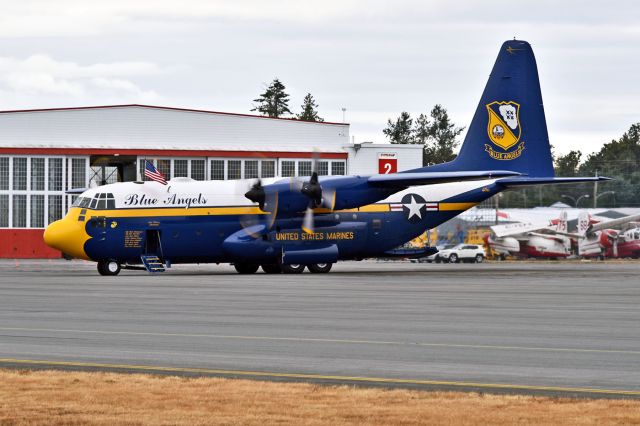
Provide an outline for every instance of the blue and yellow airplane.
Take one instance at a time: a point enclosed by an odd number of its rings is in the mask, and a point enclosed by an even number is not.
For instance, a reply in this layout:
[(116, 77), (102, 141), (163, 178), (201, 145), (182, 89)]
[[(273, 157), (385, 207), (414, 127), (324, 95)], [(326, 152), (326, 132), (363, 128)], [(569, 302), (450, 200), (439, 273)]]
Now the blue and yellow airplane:
[(172, 263), (232, 263), (240, 274), (254, 273), (261, 267), (265, 273), (300, 273), (306, 268), (315, 273), (328, 272), (337, 260), (428, 254), (430, 249), (399, 253), (395, 248), (503, 190), (525, 186), (603, 180), (607, 178), (557, 178), (554, 174), (536, 63), (531, 46), (525, 41), (512, 40), (503, 43), (458, 157), (450, 162), (388, 175), (320, 177), (315, 172), (306, 180), (276, 178), (244, 183), (249, 191), (243, 194), (237, 181), (194, 181), (183, 178), (172, 179), (166, 186), (155, 181), (118, 183), (89, 189), (79, 196), (64, 218), (51, 224), (43, 234), (46, 244), (72, 257), (96, 261), (101, 275), (117, 275), (122, 268), (162, 271)]

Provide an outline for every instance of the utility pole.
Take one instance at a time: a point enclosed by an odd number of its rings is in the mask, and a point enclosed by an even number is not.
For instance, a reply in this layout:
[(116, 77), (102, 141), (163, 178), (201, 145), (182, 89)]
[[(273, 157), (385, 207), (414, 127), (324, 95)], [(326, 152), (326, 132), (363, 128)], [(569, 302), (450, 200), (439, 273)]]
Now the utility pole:
[[(594, 209), (597, 208), (597, 196), (598, 186), (598, 182), (597, 179), (594, 183), (593, 198), (593, 207)], [(598, 176), (598, 170), (596, 169), (595, 174), (596, 179)]]

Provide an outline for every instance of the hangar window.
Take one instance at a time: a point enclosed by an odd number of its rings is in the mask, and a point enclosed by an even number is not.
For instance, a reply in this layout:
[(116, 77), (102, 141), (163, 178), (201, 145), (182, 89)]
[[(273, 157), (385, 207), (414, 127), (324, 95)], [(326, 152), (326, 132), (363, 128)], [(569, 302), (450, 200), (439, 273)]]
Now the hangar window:
[(295, 161), (282, 161), (281, 166), (282, 173), (282, 177), (290, 177), (295, 176)]
[(30, 186), (31, 190), (42, 191), (44, 190), (45, 174), (45, 158), (30, 158), (31, 166), (31, 182)]
[(26, 220), (27, 216), (27, 199), (26, 195), (13, 195), (13, 206), (12, 204), (13, 212), (13, 221), (12, 226), (15, 228), (23, 228), (27, 226)]
[(9, 194), (0, 194), (0, 227), (9, 227)]
[(212, 160), (211, 163), (211, 179), (214, 180), (224, 180), (225, 178), (225, 161), (223, 160)]
[(17, 158), (17, 157), (13, 159), (13, 190), (27, 190), (27, 158), (23, 157)]
[(325, 176), (329, 174), (329, 168), (328, 164), (330, 164), (326, 161), (318, 161), (317, 165), (317, 169), (318, 175), (323, 176)]
[(178, 159), (174, 160), (174, 173), (173, 177), (189, 177), (188, 174), (188, 160), (182, 159)]
[(246, 179), (257, 178), (258, 176), (258, 166), (259, 162), (256, 160), (246, 160), (245, 163), (245, 169), (244, 178)]
[[(86, 176), (85, 166), (89, 158), (41, 156), (9, 156), (0, 157), (0, 227), (35, 228), (42, 228), (63, 216), (68, 200), (69, 204), (78, 196), (72, 195), (65, 195), (64, 191), (71, 188), (74, 177), (74, 167), (77, 171), (75, 175)], [(84, 181), (76, 179), (75, 185), (84, 187)]]
[(9, 190), (9, 157), (0, 157), (0, 190)]
[(346, 173), (346, 167), (345, 162), (341, 161), (342, 162), (332, 162), (331, 165), (331, 175), (345, 175)]
[(48, 160), (49, 176), (49, 180), (48, 187), (49, 191), (63, 191), (63, 158), (51, 158)]
[(229, 160), (228, 163), (228, 179), (230, 180), (237, 179), (241, 179), (242, 175), (242, 161), (240, 160)]
[(191, 161), (191, 177), (192, 179), (201, 181), (206, 179), (206, 169), (205, 171), (206, 161), (203, 159), (195, 159)]
[(275, 161), (273, 160), (263, 160), (261, 163), (261, 176), (262, 178), (266, 178), (275, 177)]
[(30, 204), (30, 226), (36, 228), (40, 228), (44, 227), (44, 195), (31, 195)]
[(312, 172), (312, 162), (310, 161), (300, 161), (298, 164), (298, 176), (311, 176)]
[(57, 195), (53, 196), (48, 196), (48, 211), (49, 223), (58, 220), (62, 218), (63, 208), (63, 195)]
[(84, 158), (72, 158), (71, 161), (71, 188), (84, 188), (87, 186), (86, 183), (87, 171), (86, 164), (87, 160)]
[(172, 175), (171, 159), (159, 159), (157, 160), (157, 164), (156, 166), (158, 171), (160, 171), (165, 178), (169, 180)]

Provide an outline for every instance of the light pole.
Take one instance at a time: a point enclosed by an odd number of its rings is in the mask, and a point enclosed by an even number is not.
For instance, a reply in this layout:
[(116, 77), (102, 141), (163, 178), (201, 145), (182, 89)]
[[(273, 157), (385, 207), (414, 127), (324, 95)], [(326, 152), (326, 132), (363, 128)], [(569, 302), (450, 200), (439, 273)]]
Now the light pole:
[(577, 198), (576, 203), (576, 208), (578, 208), (580, 200), (583, 198), (588, 198), (586, 199), (590, 198), (590, 195), (589, 194), (585, 194)]
[(582, 195), (579, 197), (577, 199), (571, 196), (563, 194), (562, 196), (561, 194), (561, 198), (567, 198), (573, 201), (575, 207), (577, 208), (579, 203), (582, 198), (587, 198), (591, 197), (587, 194)]
[(606, 191), (600, 194), (597, 194), (594, 201), (594, 208), (597, 208), (597, 200), (602, 196), (610, 194), (615, 194), (615, 191)]
[(342, 112), (342, 122), (345, 123), (346, 121), (346, 108), (344, 107), (341, 108)]

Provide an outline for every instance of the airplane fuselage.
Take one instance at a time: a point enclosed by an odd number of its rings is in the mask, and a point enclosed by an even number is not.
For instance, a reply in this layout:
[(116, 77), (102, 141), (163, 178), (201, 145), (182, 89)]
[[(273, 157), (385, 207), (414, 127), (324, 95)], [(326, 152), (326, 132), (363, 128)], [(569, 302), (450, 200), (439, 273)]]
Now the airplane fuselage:
[(156, 182), (111, 184), (91, 189), (80, 195), (64, 219), (50, 227), (45, 236), (49, 244), (74, 257), (97, 261), (109, 259), (124, 263), (140, 263), (141, 254), (155, 253), (171, 263), (214, 263), (235, 262), (276, 263), (288, 254), (296, 255), (300, 264), (305, 262), (305, 253), (312, 255), (309, 259), (318, 259), (318, 251), (324, 251), (328, 261), (382, 256), (388, 251), (453, 217), (499, 191), (494, 180), (454, 183), (413, 187), (396, 193), (381, 201), (358, 208), (334, 211), (316, 209), (314, 233), (307, 233), (301, 229), (303, 213), (270, 216), (242, 196), (243, 189), (249, 185), (249, 181), (198, 181), (174, 180), (165, 185)]

